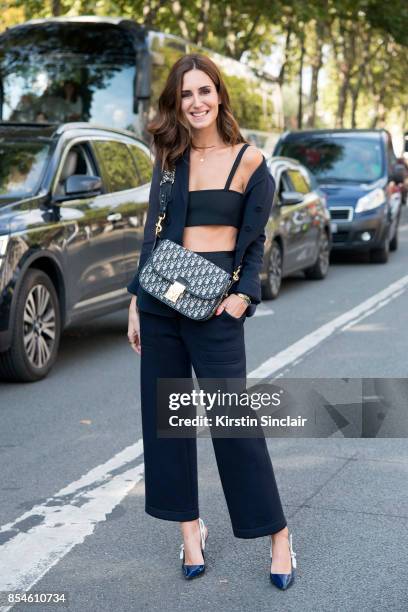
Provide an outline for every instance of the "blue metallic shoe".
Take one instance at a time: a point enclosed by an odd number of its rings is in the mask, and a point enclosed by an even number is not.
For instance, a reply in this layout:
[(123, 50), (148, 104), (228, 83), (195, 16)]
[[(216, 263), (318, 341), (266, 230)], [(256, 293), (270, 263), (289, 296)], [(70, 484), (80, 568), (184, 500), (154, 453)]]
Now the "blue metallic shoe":
[[(184, 560), (185, 556), (184, 551), (184, 543), (180, 547), (180, 558), (182, 561), (182, 568), (184, 575), (186, 579), (191, 579), (196, 577), (204, 573), (205, 569), (205, 564), (195, 565), (185, 565)], [(205, 544), (208, 537), (208, 528), (206, 533), (206, 528), (202, 519), (199, 517), (199, 523), (201, 543), (201, 551), (203, 556), (204, 562), (205, 560), (204, 554)]]
[[(282, 590), (286, 590), (293, 583), (295, 578), (296, 560), (296, 554), (293, 550), (292, 545), (292, 534), (289, 534), (289, 547), (291, 559), (292, 570), (290, 574), (284, 574), (270, 573), (270, 579), (273, 584), (277, 587)], [(271, 545), (270, 556), (272, 560), (272, 541)]]

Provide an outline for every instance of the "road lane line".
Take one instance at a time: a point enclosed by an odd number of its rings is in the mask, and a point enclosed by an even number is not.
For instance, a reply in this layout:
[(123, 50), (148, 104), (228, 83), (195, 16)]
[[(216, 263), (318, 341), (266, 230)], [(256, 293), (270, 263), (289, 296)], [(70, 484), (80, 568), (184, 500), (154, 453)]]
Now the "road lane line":
[(397, 291), (391, 296), (386, 299), (382, 300), (376, 305), (361, 316), (351, 321), (344, 326), (340, 331), (345, 331), (354, 326), (358, 323), (363, 319), (370, 315), (379, 310), (399, 296), (404, 293), (405, 289), (400, 289), (402, 290)]
[[(30, 589), (77, 544), (83, 543), (84, 539), (94, 531), (98, 523), (105, 521), (107, 517), (129, 492), (143, 477), (144, 464), (130, 465), (141, 457), (143, 450), (142, 440), (138, 440), (135, 444), (128, 446), (103, 464), (97, 466), (44, 502), (35, 506), (15, 520), (0, 528), (0, 539), (4, 542), (0, 547), (0, 591), (26, 591)], [(10, 610), (12, 606), (0, 606), (0, 612)]]
[(313, 331), (283, 350), (268, 359), (246, 376), (249, 378), (267, 379), (283, 368), (286, 367), (294, 362), (339, 330), (345, 330), (352, 325), (360, 321), (386, 305), (399, 296), (408, 288), (408, 274), (388, 286), (371, 297), (365, 300), (353, 308), (325, 324)]
[(254, 314), (253, 317), (265, 316), (272, 315), (274, 314), (274, 310), (262, 303), (258, 305)]

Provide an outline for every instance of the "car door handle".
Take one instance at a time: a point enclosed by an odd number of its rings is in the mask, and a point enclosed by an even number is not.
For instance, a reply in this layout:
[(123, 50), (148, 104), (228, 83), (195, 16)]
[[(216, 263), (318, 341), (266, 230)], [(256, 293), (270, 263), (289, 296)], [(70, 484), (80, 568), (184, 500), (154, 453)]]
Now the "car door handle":
[(120, 221), (122, 218), (122, 214), (117, 212), (115, 213), (110, 213), (107, 217), (107, 221), (111, 222)]

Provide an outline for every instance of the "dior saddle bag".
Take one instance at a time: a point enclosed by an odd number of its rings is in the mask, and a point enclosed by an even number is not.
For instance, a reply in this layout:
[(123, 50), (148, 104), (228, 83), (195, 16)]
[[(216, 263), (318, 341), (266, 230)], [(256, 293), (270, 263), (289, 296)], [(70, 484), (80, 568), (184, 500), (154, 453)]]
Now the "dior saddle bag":
[(203, 321), (211, 318), (220, 303), (228, 293), (230, 286), (239, 279), (240, 264), (232, 275), (207, 259), (169, 239), (162, 239), (156, 248), (157, 239), (162, 229), (162, 222), (166, 215), (166, 210), (175, 178), (175, 170), (162, 172), (160, 184), (160, 207), (152, 252), (139, 273), (139, 283), (143, 289), (157, 299), (189, 318)]

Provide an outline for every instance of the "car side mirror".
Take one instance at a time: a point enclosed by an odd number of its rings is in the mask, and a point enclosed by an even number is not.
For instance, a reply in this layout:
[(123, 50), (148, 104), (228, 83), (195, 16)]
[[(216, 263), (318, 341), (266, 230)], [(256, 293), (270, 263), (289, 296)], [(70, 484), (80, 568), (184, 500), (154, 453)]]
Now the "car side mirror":
[(102, 182), (100, 177), (96, 176), (75, 175), (71, 175), (66, 179), (65, 184), (65, 192), (67, 196), (76, 195), (85, 197), (92, 194), (100, 193), (102, 189)]
[(148, 100), (151, 96), (151, 92), (152, 70), (150, 52), (143, 50), (138, 51), (137, 64), (137, 70), (134, 85), (134, 112), (138, 114), (138, 100)]
[(287, 205), (291, 205), (298, 204), (302, 202), (304, 198), (304, 194), (294, 191), (285, 191), (281, 193), (280, 198), (280, 204), (285, 206)]

